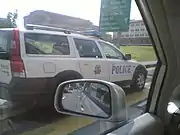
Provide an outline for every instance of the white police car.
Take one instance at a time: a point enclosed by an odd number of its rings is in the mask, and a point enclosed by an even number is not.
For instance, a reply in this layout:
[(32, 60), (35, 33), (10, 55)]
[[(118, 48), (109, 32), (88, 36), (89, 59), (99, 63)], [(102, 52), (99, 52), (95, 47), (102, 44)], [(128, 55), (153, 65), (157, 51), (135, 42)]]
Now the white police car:
[(1, 92), (8, 91), (13, 101), (30, 101), (34, 100), (45, 105), (51, 101), (53, 101), (55, 91), (57, 87), (61, 82), (73, 79), (89, 78), (99, 79), (117, 83), (123, 86), (131, 85), (133, 91), (139, 91), (144, 88), (147, 72), (146, 68), (139, 63), (132, 60), (130, 55), (124, 55), (113, 45), (100, 39), (91, 37), (65, 30), (51, 27), (29, 25), (26, 29), (0, 29), (0, 88)]

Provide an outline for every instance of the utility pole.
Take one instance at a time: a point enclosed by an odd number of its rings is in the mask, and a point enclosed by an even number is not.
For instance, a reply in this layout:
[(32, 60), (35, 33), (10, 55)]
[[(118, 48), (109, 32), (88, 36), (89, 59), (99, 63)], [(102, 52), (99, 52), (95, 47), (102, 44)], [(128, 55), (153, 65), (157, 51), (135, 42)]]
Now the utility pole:
[(120, 48), (121, 44), (121, 40), (120, 42), (121, 38), (121, 32), (119, 30), (117, 33), (117, 42)]

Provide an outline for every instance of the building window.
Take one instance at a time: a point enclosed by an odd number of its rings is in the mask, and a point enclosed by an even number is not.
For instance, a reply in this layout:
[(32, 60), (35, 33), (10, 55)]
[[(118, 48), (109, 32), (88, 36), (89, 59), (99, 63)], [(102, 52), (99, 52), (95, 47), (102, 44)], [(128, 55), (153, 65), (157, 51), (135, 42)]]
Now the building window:
[(145, 34), (141, 34), (139, 35), (143, 37), (144, 35)]
[(126, 37), (129, 37), (129, 35), (126, 35)]
[(134, 29), (131, 29), (131, 32), (134, 32)]
[(137, 31), (139, 31), (139, 29), (134, 30)]
[(137, 23), (136, 26), (139, 26), (139, 23)]

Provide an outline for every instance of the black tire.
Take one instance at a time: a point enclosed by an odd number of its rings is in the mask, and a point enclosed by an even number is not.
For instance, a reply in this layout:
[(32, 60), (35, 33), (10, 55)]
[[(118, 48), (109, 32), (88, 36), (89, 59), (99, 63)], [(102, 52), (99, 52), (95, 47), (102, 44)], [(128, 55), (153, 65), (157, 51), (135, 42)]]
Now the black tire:
[(142, 91), (144, 88), (146, 82), (147, 74), (147, 70), (143, 67), (138, 67), (135, 71), (134, 73), (132, 82), (131, 87), (132, 90), (138, 92), (138, 91)]

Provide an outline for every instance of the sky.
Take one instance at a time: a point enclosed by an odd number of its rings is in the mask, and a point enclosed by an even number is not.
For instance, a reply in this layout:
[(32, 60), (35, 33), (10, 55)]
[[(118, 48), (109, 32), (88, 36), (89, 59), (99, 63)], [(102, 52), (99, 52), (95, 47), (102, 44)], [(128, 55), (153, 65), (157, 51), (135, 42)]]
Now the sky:
[[(99, 23), (100, 10), (100, 6), (101, 0), (46, 0), (48, 1), (42, 0), (5, 0), (1, 1), (1, 7), (0, 16), (1, 18), (6, 17), (6, 16), (9, 11), (12, 12), (16, 9), (18, 10), (18, 15), (19, 15), (17, 23), (19, 24), (17, 25), (22, 25), (23, 23), (23, 17), (27, 15), (31, 12), (35, 10), (43, 10), (58, 13), (71, 16), (78, 17), (84, 19), (89, 20), (95, 24), (96, 25), (100, 24)], [(141, 19), (141, 16), (134, 0), (132, 0), (131, 9), (131, 19), (135, 19), (137, 20)]]

